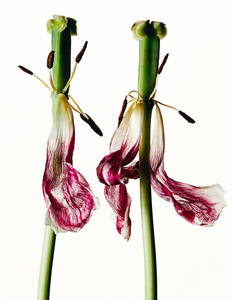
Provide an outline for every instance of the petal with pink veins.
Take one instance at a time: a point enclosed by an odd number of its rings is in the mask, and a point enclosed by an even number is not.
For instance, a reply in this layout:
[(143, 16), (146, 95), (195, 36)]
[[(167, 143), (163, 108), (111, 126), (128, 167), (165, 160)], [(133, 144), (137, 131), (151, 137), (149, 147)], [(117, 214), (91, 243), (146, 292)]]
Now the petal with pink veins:
[(42, 185), (45, 201), (48, 209), (47, 213), (46, 224), (51, 225), (56, 232), (73, 231), (77, 231), (83, 227), (88, 221), (95, 206), (97, 199), (92, 192), (87, 181), (85, 179), (78, 171), (73, 168), (72, 164), (72, 159), (75, 139), (73, 115), (67, 99), (63, 94), (55, 94), (52, 96), (53, 104), (53, 126), (49, 137), (47, 149), (47, 158), (43, 180), (43, 185)]
[(109, 185), (113, 185), (122, 183), (122, 168), (133, 161), (136, 156), (138, 152), (140, 139), (141, 127), (141, 113), (140, 104), (134, 102), (131, 104), (118, 128), (116, 130), (111, 140), (110, 147), (110, 153), (103, 158), (97, 168), (97, 175), (100, 181), (105, 184)]
[(151, 183), (154, 190), (161, 197), (172, 202), (178, 214), (185, 218), (189, 222), (199, 225), (213, 225), (219, 216), (221, 211), (225, 205), (224, 192), (222, 188), (217, 184), (203, 187), (199, 187), (176, 181), (168, 177), (164, 169), (164, 151), (165, 147), (164, 130), (163, 122), (161, 112), (157, 104), (156, 109), (156, 118), (154, 128), (153, 139), (150, 153), (151, 175)]
[(63, 173), (59, 181), (54, 184), (52, 182), (46, 181), (46, 176), (44, 177), (43, 186), (43, 190), (44, 196), (48, 205), (48, 209), (46, 223), (54, 228), (55, 232), (72, 231), (77, 231), (80, 229), (88, 222), (93, 210), (94, 210), (97, 199), (92, 192), (89, 185), (83, 176), (76, 170), (75, 170), (71, 164), (65, 163)]
[(114, 211), (116, 213), (117, 217), (116, 227), (119, 233), (127, 240), (130, 238), (131, 230), (131, 221), (129, 215), (130, 210), (131, 198), (127, 192), (126, 186), (123, 184), (119, 184), (117, 185), (107, 186), (106, 184), (105, 189), (105, 196), (108, 202)]

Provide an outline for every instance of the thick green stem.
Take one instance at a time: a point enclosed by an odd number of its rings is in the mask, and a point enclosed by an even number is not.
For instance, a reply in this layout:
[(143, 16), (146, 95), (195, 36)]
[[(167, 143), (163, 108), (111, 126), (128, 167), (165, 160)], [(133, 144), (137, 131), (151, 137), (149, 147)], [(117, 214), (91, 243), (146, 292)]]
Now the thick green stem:
[(159, 56), (159, 39), (155, 34), (151, 34), (139, 41), (139, 70), (138, 89), (143, 98), (143, 110), (142, 133), (139, 154), (140, 180), (141, 217), (143, 238), (144, 256), (145, 282), (145, 300), (157, 300), (157, 281), (156, 258), (155, 244), (151, 196), (150, 175), (150, 166), (149, 162), (150, 146), (150, 135), (151, 115), (153, 106), (153, 102), (149, 98), (150, 95), (155, 87)]
[(38, 294), (37, 299), (40, 300), (48, 300), (49, 298), (50, 290), (50, 286), (52, 270), (53, 261), (55, 245), (56, 237), (56, 235), (50, 226), (45, 226), (44, 238), (43, 245), (42, 257), (41, 259), (40, 272), (38, 288)]
[[(52, 76), (54, 85), (56, 89), (56, 93), (61, 93), (70, 76), (71, 60), (71, 35), (76, 35), (76, 21), (72, 19), (61, 16), (54, 16), (54, 19), (49, 20), (47, 25), (48, 29), (51, 33), (52, 37), (52, 49), (55, 53), (52, 71)], [(50, 296), (50, 287), (53, 261), (55, 246), (56, 235), (53, 230), (50, 226), (46, 226), (45, 229), (43, 248), (41, 263), (39, 280), (38, 289), (38, 300), (49, 300)]]

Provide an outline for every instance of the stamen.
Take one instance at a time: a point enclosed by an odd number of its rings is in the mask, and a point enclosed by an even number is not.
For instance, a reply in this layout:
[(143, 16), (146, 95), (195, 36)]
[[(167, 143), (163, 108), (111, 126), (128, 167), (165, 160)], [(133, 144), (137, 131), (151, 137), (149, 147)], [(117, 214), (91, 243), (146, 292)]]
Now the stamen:
[(133, 98), (129, 100), (128, 103), (128, 104), (134, 101), (141, 101), (136, 98)]
[(47, 68), (50, 69), (53, 67), (54, 57), (55, 53), (56, 52), (52, 50), (48, 55), (47, 60)]
[(75, 63), (72, 73), (64, 88), (63, 89), (62, 93), (65, 93), (69, 87), (72, 80), (75, 74), (77, 66), (77, 63)]
[(159, 101), (155, 100), (155, 102), (161, 105), (175, 110), (178, 111), (178, 109), (174, 107), (163, 103)]
[(32, 75), (36, 78), (47, 88), (52, 92), (53, 90), (39, 77), (33, 73), (33, 72), (28, 69), (24, 67), (19, 65), (18, 67), (23, 71), (28, 74), (31, 75)]
[(54, 91), (41, 79), (41, 78), (34, 74), (32, 75), (39, 80), (42, 84), (52, 92)]
[[(87, 123), (93, 130), (95, 132), (100, 136), (103, 136), (103, 134), (101, 130), (97, 125), (91, 118), (88, 114), (83, 115), (81, 112), (80, 115), (81, 119)], [(87, 116), (88, 118), (85, 117)]]
[(86, 50), (88, 43), (88, 42), (87, 40), (84, 44), (84, 45), (81, 50), (76, 57), (75, 61), (77, 62), (75, 63), (79, 63), (81, 60)]
[(127, 94), (126, 98), (129, 96), (133, 98), (134, 98), (134, 96), (130, 94), (132, 93), (136, 93), (139, 97), (140, 98), (142, 99), (143, 98), (141, 94), (136, 90), (132, 90)]
[(82, 58), (82, 57), (84, 54), (87, 47), (88, 42), (86, 41), (84, 45), (81, 50), (76, 57), (75, 62), (75, 64), (71, 75), (64, 88), (63, 89), (62, 93), (65, 93), (67, 91), (74, 76), (76, 71), (77, 65), (80, 61)]
[(125, 100), (124, 98), (122, 106), (118, 119), (118, 128), (123, 118), (125, 110), (126, 110), (127, 104), (127, 99), (125, 96)]
[(162, 72), (163, 68), (165, 65), (169, 56), (169, 53), (167, 53), (163, 59), (162, 63), (161, 64), (158, 69), (157, 73), (160, 74)]
[(193, 123), (191, 124), (195, 123), (195, 120), (193, 119), (185, 113), (172, 106), (168, 105), (156, 100), (154, 100), (154, 102), (161, 105), (175, 110), (178, 111), (178, 112), (184, 119), (190, 123)]
[[(162, 71), (166, 63), (169, 56), (169, 53), (167, 53), (163, 59), (162, 63), (161, 64), (158, 68), (157, 73), (159, 75)], [(155, 96), (157, 91), (156, 87), (157, 85), (158, 77), (158, 75), (156, 79), (156, 84), (151, 94), (150, 95), (149, 99), (152, 99), (150, 100), (154, 99)]]
[(56, 89), (53, 82), (51, 71), (49, 73), (49, 81), (54, 92)]
[(154, 99), (155, 96), (157, 91), (156, 86), (155, 86), (149, 98), (150, 100)]
[(26, 68), (20, 65), (18, 67), (23, 71), (28, 74), (31, 75), (33, 75), (33, 72)]
[(80, 114), (82, 113), (74, 107), (69, 101), (68, 103), (73, 110)]
[(181, 111), (178, 111), (179, 113), (184, 119), (190, 123), (193, 123), (191, 124), (195, 123), (195, 120), (194, 120), (189, 116), (185, 113)]
[(70, 94), (69, 97), (77, 107), (80, 113), (82, 113), (84, 116), (85, 114), (81, 108), (75, 100)]

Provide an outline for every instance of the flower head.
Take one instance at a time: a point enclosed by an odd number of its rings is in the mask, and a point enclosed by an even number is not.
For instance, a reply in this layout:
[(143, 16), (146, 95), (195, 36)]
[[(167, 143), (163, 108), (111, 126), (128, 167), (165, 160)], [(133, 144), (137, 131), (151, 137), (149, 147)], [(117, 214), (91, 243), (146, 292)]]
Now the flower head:
[(46, 223), (51, 226), (57, 231), (76, 231), (83, 227), (88, 221), (95, 206), (96, 198), (92, 192), (88, 183), (83, 176), (83, 175), (73, 168), (72, 163), (72, 159), (74, 148), (75, 134), (72, 110), (66, 97), (62, 94), (54, 94), (52, 96), (53, 122), (53, 126), (49, 137), (47, 149), (47, 158), (43, 181), (43, 191), (46, 203), (48, 209), (47, 214)]
[[(99, 179), (105, 186), (105, 197), (117, 215), (117, 220), (116, 225), (118, 232), (122, 234), (125, 239), (129, 239), (131, 230), (131, 223), (129, 214), (131, 199), (127, 191), (126, 185), (129, 179), (135, 179), (139, 178), (139, 162), (135, 160), (137, 154), (139, 149), (141, 132), (141, 115), (140, 108), (143, 102), (139, 100), (133, 101), (115, 132), (112, 138), (110, 146), (110, 153), (102, 159), (97, 168), (97, 174)], [(160, 109), (158, 105), (159, 101), (154, 101), (156, 108), (155, 122), (153, 133), (153, 138), (150, 151), (150, 176), (151, 184), (155, 192), (161, 197), (173, 203), (174, 207), (179, 215), (180, 215), (190, 222), (199, 225), (213, 225), (225, 205), (224, 198), (224, 193), (222, 189), (219, 185), (215, 185), (204, 187), (198, 187), (176, 181), (168, 177), (164, 169), (164, 130), (162, 117)], [(190, 122), (195, 122), (184, 113), (180, 114)]]
[[(55, 232), (77, 231), (83, 227), (88, 221), (99, 200), (94, 196), (88, 183), (81, 173), (74, 169), (72, 162), (75, 139), (75, 132), (73, 116), (73, 110), (78, 112), (80, 116), (98, 135), (102, 136), (102, 132), (96, 124), (80, 107), (71, 95), (67, 93), (76, 69), (87, 47), (87, 41), (77, 56), (75, 61), (75, 65), (71, 76), (63, 88), (62, 92), (59, 92), (55, 86), (51, 72), (50, 79), (51, 87), (31, 71), (21, 65), (19, 68), (28, 74), (35, 77), (52, 92), (52, 104), (53, 124), (47, 145), (47, 157), (42, 186), (47, 209), (46, 224), (51, 226)], [(48, 56), (47, 62), (47, 66), (50, 70), (53, 66), (53, 60), (56, 55), (55, 51), (51, 51)], [(60, 24), (65, 24), (66, 20), (64, 17), (54, 18)], [(55, 26), (52, 22), (50, 26)], [(61, 25), (61, 31), (64, 29)]]

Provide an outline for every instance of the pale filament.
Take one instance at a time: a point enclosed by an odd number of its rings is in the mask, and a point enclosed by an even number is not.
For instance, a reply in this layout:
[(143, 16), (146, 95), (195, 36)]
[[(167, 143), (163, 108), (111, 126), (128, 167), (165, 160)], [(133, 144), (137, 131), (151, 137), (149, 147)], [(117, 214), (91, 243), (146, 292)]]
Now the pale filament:
[(88, 117), (81, 108), (75, 100), (70, 94), (69, 97), (77, 107), (78, 109), (79, 110), (76, 109), (69, 103), (72, 108), (76, 111), (80, 113), (86, 117), (88, 120), (89, 118)]
[(53, 92), (53, 88), (52, 90), (51, 87), (47, 84), (39, 77), (33, 73), (33, 76), (39, 80), (42, 84), (52, 92)]
[(134, 97), (127, 102), (130, 103), (138, 100), (138, 99)]
[(155, 102), (161, 105), (175, 110), (178, 111), (178, 109), (174, 107), (163, 103), (159, 101), (155, 100)]
[(68, 102), (70, 106), (72, 109), (80, 114), (81, 112), (74, 107), (70, 102)]
[(63, 89), (62, 93), (65, 93), (69, 87), (74, 76), (76, 71), (77, 65), (79, 63), (75, 63), (72, 73), (64, 88)]
[(154, 99), (155, 96), (157, 91), (156, 86), (155, 86), (149, 98), (150, 99)]
[(56, 90), (53, 82), (51, 70), (49, 73), (49, 81), (54, 92)]
[(138, 98), (142, 98), (142, 95), (136, 90), (131, 90), (127, 95), (126, 97), (131, 96), (129, 97), (136, 98), (132, 95), (131, 94), (131, 93), (135, 93), (140, 97)]

